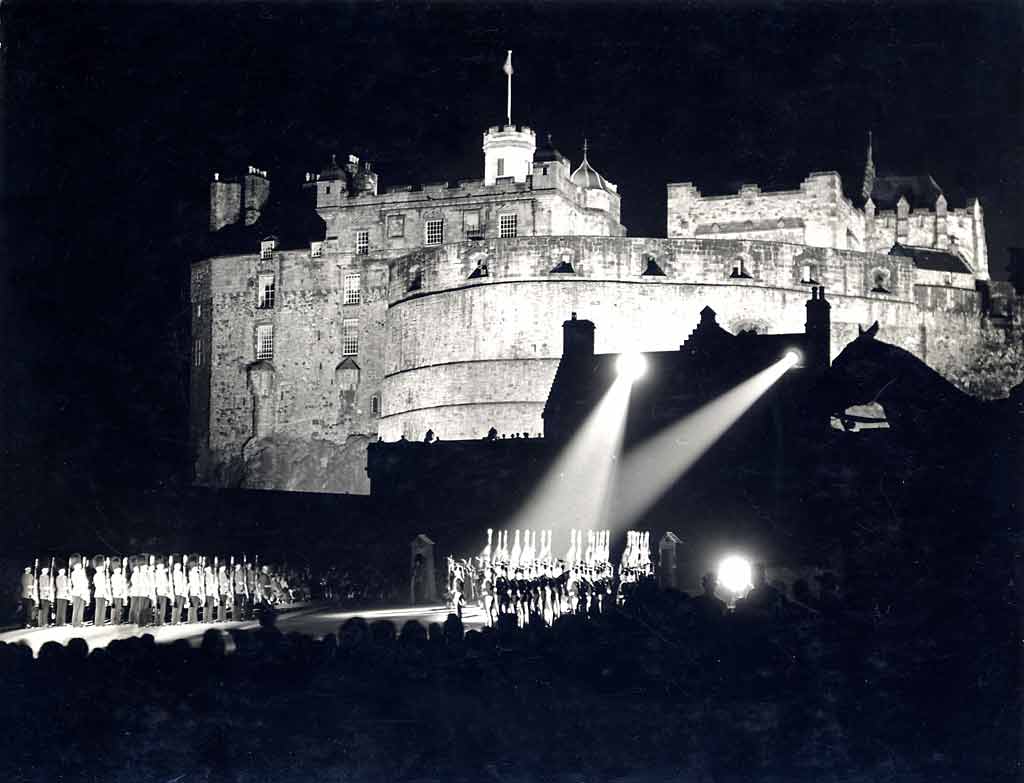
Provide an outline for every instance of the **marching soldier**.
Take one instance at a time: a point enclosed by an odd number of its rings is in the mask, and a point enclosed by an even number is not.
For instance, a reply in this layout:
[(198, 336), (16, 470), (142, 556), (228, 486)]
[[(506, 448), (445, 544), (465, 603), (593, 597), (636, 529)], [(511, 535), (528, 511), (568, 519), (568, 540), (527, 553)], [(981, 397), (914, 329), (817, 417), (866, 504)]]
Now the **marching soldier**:
[(62, 567), (58, 571), (56, 579), (56, 625), (61, 626), (66, 625), (67, 615), (67, 605), (71, 597), (69, 580), (66, 574), (66, 569)]
[(110, 591), (112, 598), (111, 625), (118, 625), (122, 624), (124, 616), (124, 604), (128, 597), (128, 587), (123, 570), (124, 559), (120, 561), (115, 561), (113, 572), (110, 579)]
[(190, 602), (188, 618), (188, 623), (197, 623), (199, 619), (199, 609), (204, 600), (203, 581), (203, 576), (198, 559), (189, 571), (188, 588), (188, 594)]
[(217, 577), (219, 602), (218, 614), (217, 618), (219, 622), (226, 622), (228, 608), (232, 599), (232, 592), (230, 582), (230, 577), (226, 565), (220, 564)]
[[(22, 601), (25, 619), (25, 628), (29, 628), (33, 627), (37, 613), (36, 609), (38, 601), (38, 588), (36, 579), (32, 567), (26, 567), (22, 576)], [(38, 565), (38, 559), (35, 564)]]
[(254, 608), (257, 600), (258, 588), (258, 582), (253, 563), (249, 561), (246, 565), (245, 575), (246, 597), (245, 615), (247, 620), (254, 618)]
[(215, 621), (215, 611), (217, 607), (218, 585), (215, 572), (212, 566), (207, 564), (204, 569), (203, 577), (204, 579), (204, 589), (206, 601), (203, 617), (203, 621), (207, 623), (211, 623)]
[(84, 623), (84, 609), (90, 598), (89, 583), (82, 559), (80, 557), (73, 567), (71, 577), (72, 617), (72, 626), (81, 627)]
[(141, 615), (142, 597), (144, 594), (142, 565), (138, 558), (134, 558), (134, 562), (131, 563), (132, 569), (129, 580), (129, 624), (139, 625), (141, 621)]
[(156, 569), (154, 577), (154, 591), (156, 596), (155, 613), (155, 624), (159, 626), (164, 625), (166, 617), (167, 606), (172, 595), (173, 589), (164, 563), (162, 560), (156, 564)]
[(182, 610), (188, 598), (188, 580), (182, 562), (178, 561), (173, 564), (171, 580), (172, 584), (174, 599), (171, 612), (171, 623), (175, 625), (181, 623)]
[(232, 607), (232, 619), (236, 621), (242, 619), (245, 613), (245, 603), (247, 594), (245, 580), (245, 574), (241, 563), (235, 563), (234, 568), (233, 579), (234, 599)]
[(105, 624), (107, 605), (111, 597), (111, 586), (108, 574), (109, 559), (105, 559), (103, 563), (99, 564), (95, 570), (93, 582), (94, 590), (94, 626), (98, 627)]
[(53, 577), (48, 567), (42, 567), (38, 585), (39, 593), (39, 601), (38, 624), (40, 628), (49, 626), (50, 612), (54, 596), (54, 586)]

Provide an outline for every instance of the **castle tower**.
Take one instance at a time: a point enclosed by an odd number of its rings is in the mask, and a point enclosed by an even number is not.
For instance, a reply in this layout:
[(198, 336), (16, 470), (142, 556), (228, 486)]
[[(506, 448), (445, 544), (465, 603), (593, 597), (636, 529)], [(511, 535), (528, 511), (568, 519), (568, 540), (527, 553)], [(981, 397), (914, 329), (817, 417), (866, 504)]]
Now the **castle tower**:
[(483, 135), (484, 169), (484, 185), (494, 185), (497, 179), (510, 177), (517, 182), (525, 182), (528, 175), (532, 174), (534, 154), (536, 150), (536, 136), (533, 130), (525, 126), (507, 125), (503, 127), (491, 127)]
[(511, 62), (511, 50), (509, 50), (503, 69), (508, 79), (506, 123), (503, 127), (494, 126), (488, 129), (483, 135), (484, 169), (484, 185), (494, 185), (497, 179), (510, 177), (516, 182), (525, 182), (527, 177), (532, 174), (533, 160), (536, 149), (536, 137), (534, 131), (526, 126), (519, 127), (513, 124), (511, 118), (511, 86), (513, 70)]

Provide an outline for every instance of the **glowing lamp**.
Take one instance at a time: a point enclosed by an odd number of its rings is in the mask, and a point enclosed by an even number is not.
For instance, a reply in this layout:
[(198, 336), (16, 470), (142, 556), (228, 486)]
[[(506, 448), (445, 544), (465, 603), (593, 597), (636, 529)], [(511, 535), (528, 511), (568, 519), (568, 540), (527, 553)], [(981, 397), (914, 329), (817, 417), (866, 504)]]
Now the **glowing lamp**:
[(751, 563), (746, 558), (736, 555), (731, 555), (724, 558), (718, 566), (718, 582), (723, 588), (732, 593), (739, 595), (752, 586), (752, 574)]
[(797, 365), (801, 359), (800, 353), (794, 350), (790, 350), (784, 355), (783, 360), (787, 367), (792, 367)]
[(616, 370), (619, 376), (630, 381), (634, 381), (644, 375), (647, 365), (646, 359), (641, 354), (635, 353), (621, 354), (616, 363)]

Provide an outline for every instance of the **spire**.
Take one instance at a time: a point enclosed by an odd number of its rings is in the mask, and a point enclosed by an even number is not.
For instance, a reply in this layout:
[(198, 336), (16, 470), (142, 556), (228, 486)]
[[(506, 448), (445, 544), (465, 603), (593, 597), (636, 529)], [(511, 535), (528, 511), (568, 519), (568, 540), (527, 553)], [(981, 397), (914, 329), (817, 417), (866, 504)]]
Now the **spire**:
[(503, 71), (507, 76), (507, 125), (511, 125), (511, 86), (513, 71), (511, 59), (512, 50), (507, 50), (507, 57), (503, 67)]
[(585, 136), (583, 143), (583, 163), (587, 162), (588, 140)]
[(874, 188), (875, 176), (875, 167), (873, 159), (873, 143), (872, 132), (869, 130), (869, 138), (862, 190), (862, 197), (866, 200), (870, 198)]

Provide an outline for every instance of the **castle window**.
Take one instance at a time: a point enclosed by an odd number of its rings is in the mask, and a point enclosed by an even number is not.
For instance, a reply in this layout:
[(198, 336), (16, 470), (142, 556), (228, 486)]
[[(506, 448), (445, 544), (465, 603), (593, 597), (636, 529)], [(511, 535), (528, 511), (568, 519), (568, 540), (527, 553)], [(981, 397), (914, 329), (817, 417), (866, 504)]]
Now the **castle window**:
[(355, 232), (355, 253), (358, 255), (367, 255), (369, 250), (369, 230), (359, 230)]
[(425, 221), (425, 245), (439, 245), (443, 243), (443, 219), (436, 219)]
[(316, 258), (321, 257), (323, 253), (323, 243), (320, 241), (311, 242), (310, 249), (311, 257)]
[(274, 343), (273, 324), (264, 324), (256, 326), (256, 361), (273, 359)]
[(409, 270), (409, 280), (407, 290), (410, 291), (420, 290), (422, 286), (422, 274), (421, 269), (417, 266), (412, 266)]
[(201, 302), (196, 304), (195, 317), (198, 319), (202, 317), (202, 306)]
[(738, 256), (732, 263), (732, 268), (729, 277), (732, 278), (738, 278), (749, 279), (752, 277), (751, 273), (750, 264), (742, 256)]
[(645, 266), (641, 276), (665, 276), (665, 273), (657, 262), (654, 256), (649, 254), (645, 254), (644, 258)]
[(891, 294), (890, 282), (891, 276), (890, 271), (882, 268), (877, 268), (872, 271), (872, 280), (873, 286), (870, 291), (873, 293)]
[(273, 309), (275, 302), (275, 276), (272, 274), (260, 274), (258, 281), (258, 309)]
[(344, 275), (344, 287), (343, 302), (347, 305), (357, 305), (361, 303), (360, 276), (358, 273), (353, 273)]
[(463, 212), (463, 221), (464, 233), (468, 235), (477, 235), (481, 232), (480, 223), (480, 210), (476, 209), (472, 210), (467, 210)]
[(549, 172), (549, 167), (545, 165), (542, 169), (542, 175), (547, 176)]
[(404, 215), (399, 214), (397, 215), (389, 215), (387, 218), (387, 234), (389, 238), (400, 238), (404, 237)]
[(203, 346), (201, 338), (194, 341), (193, 352), (193, 367), (200, 367), (203, 362)]
[(504, 177), (504, 158), (497, 158), (497, 177)]
[(518, 216), (515, 214), (509, 214), (507, 215), (501, 215), (499, 220), (500, 238), (513, 238), (517, 236), (517, 230)]
[(261, 241), (260, 251), (261, 253), (261, 259), (267, 259), (271, 258), (276, 246), (276, 241), (273, 237), (269, 237)]
[(344, 319), (342, 323), (342, 354), (346, 356), (358, 355), (359, 327), (359, 323), (357, 319)]
[(380, 416), (380, 397), (374, 394), (371, 398), (371, 415), (376, 416)]
[(800, 283), (807, 284), (818, 285), (818, 264), (804, 264), (801, 268), (801, 278)]

